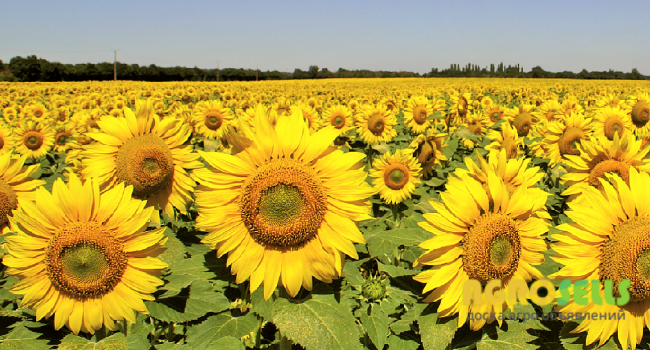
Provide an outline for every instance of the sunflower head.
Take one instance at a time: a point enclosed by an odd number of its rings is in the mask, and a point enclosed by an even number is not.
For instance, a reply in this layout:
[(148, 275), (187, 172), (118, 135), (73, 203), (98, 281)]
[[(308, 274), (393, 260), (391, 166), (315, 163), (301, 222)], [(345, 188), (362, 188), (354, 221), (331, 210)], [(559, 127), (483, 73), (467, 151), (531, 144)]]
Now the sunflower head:
[(532, 116), (528, 112), (523, 112), (516, 116), (513, 121), (512, 125), (516, 128), (519, 137), (527, 136), (532, 126), (533, 122)]
[(647, 101), (643, 100), (639, 100), (633, 107), (631, 113), (631, 117), (632, 121), (637, 128), (642, 128), (647, 124), (650, 119), (650, 105)]

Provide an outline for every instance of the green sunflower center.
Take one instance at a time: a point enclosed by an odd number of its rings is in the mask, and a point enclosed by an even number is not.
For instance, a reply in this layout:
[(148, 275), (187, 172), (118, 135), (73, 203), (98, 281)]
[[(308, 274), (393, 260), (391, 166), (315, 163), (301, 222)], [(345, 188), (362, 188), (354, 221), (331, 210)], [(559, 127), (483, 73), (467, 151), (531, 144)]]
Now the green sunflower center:
[(341, 127), (345, 126), (345, 118), (339, 115), (337, 115), (332, 118), (332, 123), (330, 123), (338, 129), (343, 128)]
[(605, 243), (602, 249), (603, 254), (599, 268), (601, 281), (612, 280), (614, 287), (614, 294), (619, 297), (617, 285), (624, 279), (629, 279), (631, 284), (629, 290), (631, 301), (640, 301), (650, 298), (650, 218), (634, 218), (614, 228), (614, 232), (609, 241)]
[(32, 150), (38, 150), (43, 144), (43, 137), (39, 132), (33, 131), (28, 131), (28, 132), (24, 134), (23, 138), (25, 146), (29, 149)]
[(611, 117), (606, 120), (604, 124), (604, 134), (610, 141), (613, 140), (615, 134), (618, 133), (619, 138), (623, 136), (624, 128), (623, 122), (617, 117)]
[(510, 218), (503, 214), (493, 213), (485, 213), (480, 216), (463, 239), (461, 243), (465, 253), (463, 257), (463, 267), (469, 278), (478, 280), (485, 284), (493, 279), (507, 280), (513, 276), (518, 266), (521, 251), (520, 240), (516, 223)]
[(394, 190), (399, 190), (405, 187), (408, 182), (409, 178), (409, 173), (408, 169), (404, 164), (398, 163), (393, 163), (388, 166), (384, 171), (384, 181), (387, 187)]
[(174, 168), (174, 160), (170, 150), (166, 143), (159, 136), (152, 134), (147, 134), (130, 139), (119, 149), (116, 164), (116, 172), (118, 180), (134, 186), (133, 196), (137, 198), (144, 199), (157, 193), (171, 185)]
[(322, 181), (311, 167), (290, 159), (276, 159), (258, 168), (257, 172), (249, 177), (243, 185), (239, 204), (243, 222), (252, 238), (258, 243), (266, 247), (279, 250), (294, 249), (298, 248), (315, 238), (327, 211), (327, 198), (322, 185)]
[(490, 116), (490, 117), (493, 122), (497, 121), (501, 119), (501, 113), (497, 112), (493, 112)]
[(46, 272), (54, 285), (75, 297), (82, 298), (100, 297), (109, 292), (120, 282), (128, 260), (127, 256), (123, 249), (121, 241), (115, 237), (102, 225), (95, 222), (75, 222), (67, 225), (55, 233), (46, 250)]

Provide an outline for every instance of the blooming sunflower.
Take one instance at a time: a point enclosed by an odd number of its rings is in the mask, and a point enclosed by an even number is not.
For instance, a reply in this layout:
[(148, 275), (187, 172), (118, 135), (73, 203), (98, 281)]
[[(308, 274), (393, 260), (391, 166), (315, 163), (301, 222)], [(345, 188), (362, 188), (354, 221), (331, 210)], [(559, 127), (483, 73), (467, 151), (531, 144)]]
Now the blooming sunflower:
[(216, 100), (209, 101), (203, 101), (198, 104), (192, 117), (192, 121), (197, 134), (202, 136), (210, 140), (221, 140), (227, 131), (227, 127), (234, 117), (231, 109), (224, 107), (220, 101)]
[(321, 127), (321, 121), (317, 111), (311, 106), (307, 103), (302, 102), (298, 102), (297, 104), (290, 107), (289, 113), (292, 114), (296, 113), (296, 110), (300, 110), (304, 119), (308, 124), (309, 130), (314, 133), (317, 130)]
[[(417, 275), (414, 279), (425, 284), (423, 294), (433, 290), (423, 301), (428, 302), (440, 301), (438, 312), (441, 317), (449, 317), (459, 313), (458, 328), (466, 323), (469, 313), (502, 313), (506, 306), (512, 311), (514, 304), (507, 296), (509, 283), (514, 279), (529, 281), (542, 278), (542, 274), (532, 266), (541, 264), (544, 260), (543, 252), (547, 249), (543, 235), (548, 231), (548, 223), (537, 214), (545, 212), (545, 204), (548, 194), (540, 190), (534, 191), (523, 185), (510, 195), (504, 182), (493, 172), (488, 172), (487, 188), (483, 188), (480, 182), (466, 175), (459, 178), (450, 176), (446, 192), (441, 193), (442, 202), (429, 201), (437, 212), (423, 215), (426, 221), (418, 224), (436, 236), (420, 244), (426, 251), (415, 261), (414, 266), (429, 265), (434, 267)], [(500, 279), (503, 284), (500, 289), (506, 294), (506, 301), (501, 304), (488, 304), (484, 297), (481, 306), (467, 305), (461, 302), (463, 286), (469, 279), (477, 280), (484, 286), (493, 279)], [(470, 319), (470, 328), (477, 331), (486, 323), (485, 319), (480, 320)]]
[(124, 118), (104, 117), (97, 123), (102, 131), (85, 134), (98, 143), (85, 145), (82, 153), (84, 178), (95, 177), (103, 191), (121, 182), (134, 186), (133, 193), (134, 198), (147, 199), (147, 206), (161, 207), (167, 215), (173, 217), (173, 207), (186, 214), (186, 207), (191, 198), (191, 193), (196, 185), (185, 170), (203, 167), (198, 155), (192, 152), (192, 145), (183, 145), (192, 132), (190, 126), (182, 123), (179, 119), (171, 118), (160, 120), (156, 114), (150, 114), (145, 118), (138, 118), (130, 108), (124, 108)]
[[(556, 226), (563, 233), (551, 236), (559, 242), (552, 244), (552, 249), (558, 253), (550, 258), (565, 266), (559, 271), (548, 278), (575, 280), (600, 280), (600, 296), (604, 296), (603, 281), (609, 280), (613, 282), (612, 290), (618, 290), (618, 283), (627, 278), (631, 283), (628, 289), (631, 300), (624, 306), (611, 305), (607, 303), (582, 305), (577, 305), (572, 297), (568, 304), (558, 307), (561, 312), (625, 313), (624, 319), (585, 319), (571, 333), (577, 333), (587, 331), (586, 344), (591, 344), (598, 340), (600, 345), (605, 344), (614, 333), (618, 331), (618, 339), (623, 349), (628, 349), (628, 343), (633, 350), (641, 341), (644, 328), (650, 324), (650, 293), (648, 273), (648, 266), (650, 247), (650, 208), (647, 199), (650, 195), (650, 176), (646, 173), (637, 171), (633, 166), (629, 168), (629, 185), (619, 175), (608, 175), (608, 181), (601, 179), (602, 191), (592, 187), (585, 188), (580, 196), (585, 199), (568, 203), (571, 210), (564, 212), (573, 222)], [(591, 295), (592, 284), (587, 284), (588, 294)]]
[(35, 309), (37, 320), (54, 315), (54, 325), (57, 330), (66, 325), (75, 335), (80, 331), (93, 333), (104, 325), (110, 330), (116, 330), (114, 321), (125, 320), (135, 324), (134, 311), (147, 314), (143, 300), (155, 300), (152, 295), (163, 282), (157, 278), (167, 265), (155, 257), (164, 251), (164, 228), (152, 231), (145, 231), (153, 208), (143, 209), (145, 203), (131, 198), (132, 187), (120, 184), (101, 195), (97, 182), (90, 180), (83, 183), (72, 173), (67, 187), (60, 178), (54, 183), (52, 195), (42, 187), (36, 190), (34, 202), (23, 201), (10, 220), (12, 230), (17, 233), (6, 238), (7, 244), (3, 264), (8, 267), (5, 273), (21, 279), (9, 289), (14, 294), (24, 295), (20, 306)]
[(407, 103), (407, 107), (403, 110), (404, 122), (411, 130), (414, 134), (420, 134), (427, 130), (431, 126), (432, 122), (426, 118), (433, 113), (433, 105), (426, 96), (418, 96), (410, 99)]
[(650, 172), (650, 159), (645, 158), (650, 148), (642, 148), (643, 140), (636, 140), (634, 135), (628, 134), (619, 139), (618, 134), (614, 134), (614, 140), (610, 141), (604, 136), (592, 137), (589, 142), (581, 140), (580, 155), (567, 155), (565, 163), (569, 172), (561, 177), (561, 182), (570, 187), (561, 194), (564, 195), (575, 195), (581, 193), (585, 187), (592, 186), (602, 190), (602, 186), (599, 179), (603, 179), (605, 173), (612, 172), (616, 173), (629, 183), (629, 170), (633, 167), (640, 172)]
[(631, 108), (629, 113), (631, 118), (632, 124), (632, 131), (641, 136), (650, 133), (650, 124), (647, 123), (650, 119), (650, 96), (646, 93), (641, 93), (636, 96), (632, 97), (628, 103)]
[(493, 124), (500, 120), (504, 117), (505, 111), (505, 110), (502, 106), (495, 104), (494, 104), (489, 108), (484, 109), (484, 114), (488, 117), (489, 117), (491, 123)]
[(312, 290), (312, 276), (327, 283), (341, 276), (345, 255), (359, 258), (352, 243), (366, 243), (355, 222), (369, 219), (370, 206), (368, 198), (376, 192), (365, 181), (367, 176), (360, 161), (365, 156), (357, 152), (345, 153), (330, 146), (339, 133), (334, 127), (328, 126), (311, 135), (299, 110), (290, 115), (280, 116), (274, 129), (267, 118), (255, 118), (255, 132), (251, 146), (235, 155), (215, 152), (199, 152), (211, 167), (194, 170), (192, 177), (200, 183), (196, 191), (196, 202), (198, 206), (197, 228), (211, 233), (201, 241), (217, 250), (217, 257), (228, 253), (227, 263), (238, 284), (250, 277), (250, 287), (253, 292), (264, 282), (264, 296), (267, 300), (280, 282), (289, 294), (294, 297), (302, 287)]
[(410, 197), (414, 191), (416, 186), (421, 182), (420, 179), (422, 168), (418, 160), (409, 153), (399, 149), (393, 156), (388, 152), (384, 153), (380, 158), (373, 162), (372, 168), (369, 172), (370, 177), (373, 178), (372, 183), (374, 187), (379, 193), (382, 199), (389, 204), (397, 204)]
[(332, 107), (325, 110), (323, 114), (323, 120), (325, 125), (331, 125), (335, 128), (339, 130), (339, 136), (344, 136), (350, 129), (354, 128), (354, 123), (352, 115), (352, 111), (347, 107), (343, 105), (337, 105)]
[(72, 123), (66, 123), (55, 128), (54, 143), (54, 150), (58, 152), (65, 152), (71, 148), (71, 144), (76, 142), (74, 140), (78, 135), (78, 134)]
[(626, 112), (618, 107), (619, 106), (611, 108), (609, 105), (597, 110), (594, 117), (593, 132), (595, 136), (604, 135), (610, 140), (613, 140), (614, 134), (617, 133), (620, 139), (631, 129), (632, 123), (629, 115), (625, 113)]
[(15, 138), (17, 146), (16, 151), (22, 155), (26, 155), (30, 158), (39, 158), (46, 155), (51, 149), (54, 143), (54, 133), (51, 128), (45, 126), (30, 120), (24, 123), (14, 130)]
[(488, 131), (487, 137), (492, 141), (485, 149), (492, 153), (499, 153), (502, 149), (506, 149), (506, 155), (508, 159), (513, 159), (518, 157), (522, 152), (519, 146), (523, 145), (524, 138), (519, 136), (516, 128), (507, 121), (504, 121), (501, 125), (501, 131), (495, 130), (493, 129)]
[(25, 168), (24, 166), (27, 156), (25, 155), (17, 159), (12, 159), (12, 152), (6, 152), (0, 156), (0, 233), (5, 229), (12, 211), (20, 207), (22, 202), (26, 200), (34, 200), (34, 189), (45, 184), (45, 181), (30, 178), (38, 169), (40, 164), (31, 165)]
[(539, 112), (537, 112), (538, 119), (548, 122), (552, 122), (561, 117), (560, 111), (561, 107), (560, 103), (554, 99), (550, 99), (543, 102), (539, 107)]
[(358, 127), (357, 132), (360, 136), (362, 140), (368, 144), (375, 144), (382, 141), (389, 142), (398, 134), (394, 127), (397, 123), (395, 115), (387, 110), (386, 106), (382, 104), (375, 105), (377, 106), (366, 105), (361, 108), (357, 115), (357, 123)]
[(435, 165), (440, 165), (442, 161), (447, 161), (446, 156), (442, 153), (442, 149), (445, 145), (443, 140), (447, 137), (446, 133), (435, 134), (431, 131), (428, 131), (424, 134), (418, 135), (418, 137), (411, 142), (408, 148), (403, 151), (406, 153), (411, 154), (417, 159), (421, 166), (425, 176), (429, 176), (433, 174), (433, 169)]
[(0, 154), (2, 154), (13, 151), (15, 147), (15, 141), (11, 129), (4, 125), (0, 125)]
[(523, 103), (516, 107), (506, 110), (506, 116), (510, 122), (516, 129), (519, 137), (527, 136), (532, 127), (535, 123), (534, 113), (533, 110), (535, 106)]
[(588, 139), (591, 132), (591, 118), (586, 118), (582, 113), (572, 113), (567, 115), (561, 120), (548, 124), (544, 140), (546, 152), (546, 156), (549, 160), (549, 167), (566, 159), (566, 155), (579, 155), (580, 153), (577, 147), (581, 139)]

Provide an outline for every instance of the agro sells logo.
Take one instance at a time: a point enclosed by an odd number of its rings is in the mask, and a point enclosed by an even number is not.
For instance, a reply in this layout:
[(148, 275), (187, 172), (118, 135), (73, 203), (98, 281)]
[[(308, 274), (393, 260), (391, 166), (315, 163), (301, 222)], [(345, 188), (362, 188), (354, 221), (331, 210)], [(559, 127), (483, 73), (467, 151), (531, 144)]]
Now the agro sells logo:
[[(517, 301), (523, 305), (528, 305), (527, 299), (531, 299), (536, 305), (546, 305), (552, 303), (556, 296), (556, 290), (551, 281), (544, 279), (535, 281), (529, 288), (524, 280), (518, 279), (513, 279), (508, 282), (507, 290), (509, 298), (509, 302), (513, 304)], [(463, 285), (463, 306), (480, 306), (484, 296), (487, 303), (495, 305), (503, 304), (506, 300), (506, 294), (502, 287), (502, 281), (497, 279), (488, 282), (483, 293), (481, 284), (478, 280), (470, 279)], [(573, 295), (575, 303), (579, 305), (588, 305), (592, 303), (596, 305), (603, 305), (603, 298), (600, 294), (601, 285), (599, 280), (577, 280), (573, 285)], [(631, 300), (628, 290), (631, 280), (625, 279), (618, 284), (618, 293), (621, 297), (615, 298), (613, 291), (613, 282), (609, 280), (604, 280), (604, 303), (611, 305), (624, 306)], [(571, 280), (563, 280), (559, 285), (560, 296), (557, 300), (557, 305), (566, 305), (570, 300), (570, 294), (569, 289), (572, 284)], [(591, 284), (591, 294), (588, 288)], [(540, 294), (546, 295), (540, 298)]]

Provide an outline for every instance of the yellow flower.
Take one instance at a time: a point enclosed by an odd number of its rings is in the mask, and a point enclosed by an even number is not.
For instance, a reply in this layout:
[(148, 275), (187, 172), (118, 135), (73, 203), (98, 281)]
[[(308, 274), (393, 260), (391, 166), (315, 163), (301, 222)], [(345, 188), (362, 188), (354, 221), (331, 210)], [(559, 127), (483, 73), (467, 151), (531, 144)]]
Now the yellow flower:
[(445, 133), (435, 134), (435, 129), (431, 129), (423, 134), (419, 135), (411, 142), (408, 148), (404, 150), (405, 153), (410, 154), (417, 159), (421, 166), (425, 176), (429, 176), (433, 174), (433, 169), (436, 165), (440, 165), (442, 161), (447, 161), (446, 157), (442, 152), (443, 147), (445, 147), (444, 140), (448, 135)]
[(632, 126), (630, 116), (623, 110), (617, 107), (606, 106), (597, 110), (594, 117), (593, 130), (594, 136), (598, 136), (602, 135), (606, 136), (609, 140), (613, 140), (614, 134), (617, 133), (619, 138), (623, 138), (625, 133), (629, 133)]
[(572, 113), (567, 115), (561, 120), (548, 124), (547, 131), (544, 137), (545, 148), (547, 152), (545, 157), (549, 159), (549, 167), (566, 159), (566, 155), (580, 155), (577, 145), (583, 139), (588, 139), (591, 132), (591, 119), (586, 117), (580, 113)]
[(433, 113), (433, 106), (426, 96), (418, 96), (412, 98), (408, 101), (407, 106), (403, 111), (404, 117), (404, 123), (410, 128), (413, 133), (420, 134), (427, 130), (431, 126), (432, 122), (426, 118)]
[(366, 243), (355, 222), (369, 219), (370, 204), (367, 198), (375, 192), (365, 181), (367, 176), (359, 162), (365, 156), (357, 152), (345, 153), (330, 146), (340, 131), (328, 126), (311, 135), (301, 113), (297, 111), (289, 116), (281, 116), (275, 129), (264, 116), (254, 119), (256, 133), (250, 146), (235, 155), (216, 152), (198, 152), (211, 167), (194, 170), (193, 176), (200, 184), (196, 191), (196, 200), (199, 214), (196, 227), (210, 233), (201, 241), (216, 249), (219, 257), (228, 253), (227, 263), (236, 277), (236, 282), (241, 283), (250, 277), (250, 287), (253, 292), (264, 282), (264, 295), (267, 300), (280, 282), (289, 294), (294, 297), (302, 287), (311, 291), (313, 277), (326, 282), (341, 276), (345, 255), (358, 259), (353, 243)]
[(171, 117), (160, 120), (156, 114), (138, 113), (147, 116), (139, 119), (131, 109), (125, 107), (123, 119), (110, 116), (104, 117), (97, 123), (102, 132), (93, 132), (85, 134), (98, 143), (85, 145), (82, 154), (84, 178), (96, 178), (102, 190), (109, 189), (121, 182), (134, 186), (133, 197), (147, 200), (147, 205), (162, 209), (172, 218), (174, 214), (173, 207), (186, 214), (186, 208), (191, 198), (191, 193), (195, 185), (186, 170), (202, 167), (198, 154), (192, 152), (192, 145), (183, 145), (190, 136), (191, 130), (189, 125), (182, 124), (180, 120)]
[(54, 133), (51, 128), (43, 126), (43, 125), (30, 120), (27, 121), (19, 127), (15, 129), (16, 151), (22, 155), (26, 155), (30, 158), (39, 158), (45, 156), (51, 149), (54, 143)]
[(492, 153), (498, 154), (502, 149), (506, 150), (506, 155), (508, 159), (516, 159), (522, 152), (520, 148), (523, 144), (523, 137), (519, 137), (518, 134), (517, 129), (505, 120), (501, 125), (501, 131), (495, 130), (489, 130), (487, 136), (492, 141), (485, 149)]
[(116, 331), (115, 321), (126, 320), (135, 324), (134, 311), (147, 314), (143, 300), (155, 300), (152, 295), (163, 282), (156, 278), (167, 265), (154, 257), (163, 252), (166, 239), (163, 235), (164, 228), (145, 232), (152, 209), (143, 209), (144, 203), (131, 198), (132, 187), (125, 187), (122, 183), (101, 195), (97, 182), (90, 180), (83, 183), (72, 173), (67, 187), (60, 178), (54, 183), (52, 194), (41, 187), (34, 193), (35, 202), (23, 201), (10, 220), (12, 229), (17, 234), (6, 237), (8, 254), (4, 256), (3, 264), (8, 267), (6, 273), (21, 280), (10, 288), (10, 292), (23, 295), (20, 307), (36, 309), (36, 320), (54, 316), (54, 325), (57, 330), (66, 325), (75, 335), (80, 331), (93, 333), (103, 325), (110, 330)]
[[(552, 249), (558, 253), (551, 258), (565, 266), (549, 278), (575, 280), (609, 280), (613, 281), (612, 290), (618, 290), (619, 283), (626, 278), (632, 283), (628, 288), (630, 299), (625, 306), (610, 305), (605, 302), (601, 304), (577, 305), (573, 299), (559, 309), (562, 313), (587, 312), (601, 314), (624, 313), (624, 319), (585, 319), (571, 333), (577, 333), (587, 331), (586, 344), (590, 345), (599, 339), (599, 345), (605, 344), (614, 333), (618, 331), (618, 339), (622, 348), (627, 349), (629, 345), (633, 350), (641, 341), (644, 328), (649, 325), (650, 315), (650, 294), (648, 274), (648, 266), (650, 247), (650, 207), (647, 199), (650, 195), (650, 176), (644, 172), (639, 172), (633, 167), (629, 168), (629, 185), (618, 175), (607, 175), (609, 182), (601, 178), (602, 191), (590, 186), (584, 188), (578, 200), (568, 203), (571, 210), (564, 212), (573, 222), (556, 226), (563, 233), (551, 236), (559, 242), (552, 244)], [(604, 296), (603, 283), (600, 283), (600, 296)], [(587, 284), (587, 293), (591, 296), (591, 284)]]
[(374, 187), (379, 193), (382, 199), (389, 204), (397, 204), (410, 197), (419, 183), (422, 170), (420, 163), (410, 153), (399, 150), (393, 155), (388, 152), (384, 153), (381, 157), (373, 162), (369, 175), (373, 178), (372, 182)]
[(398, 134), (394, 128), (397, 123), (395, 115), (388, 110), (384, 104), (380, 104), (376, 106), (363, 106), (357, 115), (357, 132), (362, 140), (368, 144), (375, 144), (382, 141), (389, 142)]
[(27, 158), (26, 155), (16, 159), (10, 151), (0, 155), (0, 196), (3, 200), (0, 201), (0, 231), (6, 228), (7, 223), (12, 211), (20, 207), (22, 202), (26, 200), (34, 200), (34, 189), (45, 184), (45, 181), (30, 178), (38, 169), (40, 164), (31, 165), (25, 168), (24, 164)]
[[(441, 194), (442, 202), (429, 201), (437, 212), (423, 215), (426, 221), (418, 224), (436, 236), (420, 244), (426, 251), (415, 261), (414, 266), (429, 265), (433, 268), (420, 273), (413, 279), (426, 284), (422, 293), (432, 292), (423, 301), (430, 302), (441, 301), (438, 307), (439, 317), (448, 317), (458, 314), (458, 329), (465, 324), (469, 313), (502, 313), (507, 306), (512, 312), (514, 305), (509, 297), (501, 304), (491, 304), (484, 299), (480, 306), (462, 304), (463, 284), (471, 279), (477, 280), (484, 286), (493, 279), (500, 279), (503, 283), (500, 289), (507, 295), (507, 287), (514, 278), (528, 282), (544, 277), (533, 265), (540, 265), (544, 260), (543, 253), (547, 248), (543, 235), (548, 229), (548, 223), (539, 217), (547, 216), (545, 206), (548, 194), (538, 189), (531, 189), (525, 184), (517, 188), (513, 194), (509, 194), (506, 184), (491, 170), (488, 174), (487, 188), (482, 187), (481, 183), (466, 175), (460, 178), (450, 177), (446, 191)], [(470, 328), (477, 331), (486, 323), (485, 319), (480, 320), (470, 319)]]
[(210, 101), (203, 101), (198, 104), (192, 117), (192, 121), (197, 134), (202, 136), (210, 140), (220, 140), (224, 137), (228, 127), (234, 117), (232, 111), (228, 108), (223, 106), (221, 102), (216, 100)]

